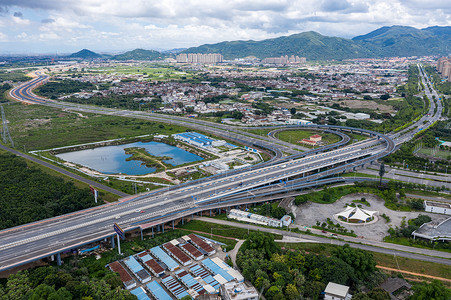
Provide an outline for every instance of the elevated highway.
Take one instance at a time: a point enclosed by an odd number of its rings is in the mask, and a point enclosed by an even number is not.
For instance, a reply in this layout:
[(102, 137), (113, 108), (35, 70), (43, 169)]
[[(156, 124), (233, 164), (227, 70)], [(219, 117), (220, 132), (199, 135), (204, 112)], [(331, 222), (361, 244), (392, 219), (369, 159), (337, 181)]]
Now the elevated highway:
[[(325, 183), (326, 178), (374, 161), (391, 153), (395, 149), (396, 145), (391, 138), (382, 134), (362, 129), (338, 126), (314, 125), (305, 128), (347, 132), (358, 132), (369, 135), (370, 139), (343, 147), (348, 138), (342, 133), (341, 148), (335, 149), (337, 145), (330, 147), (329, 152), (317, 153), (313, 150), (307, 153), (299, 153), (283, 158), (280, 154), (283, 149), (294, 150), (283, 143), (274, 146), (271, 140), (258, 136), (251, 142), (270, 149), (276, 153), (276, 159), (265, 164), (242, 170), (237, 170), (226, 175), (214, 176), (124, 199), (117, 203), (108, 204), (82, 211), (0, 231), (0, 271), (38, 259), (70, 250), (87, 243), (114, 236), (112, 225), (115, 221), (126, 230), (152, 227), (203, 210), (240, 204), (249, 194), (258, 193), (264, 194), (297, 189)], [(192, 120), (127, 111), (111, 110), (93, 107), (68, 105), (47, 100), (32, 94), (31, 89), (40, 82), (36, 81), (31, 85), (27, 84), (12, 90), (9, 94), (17, 100), (42, 104), (60, 108), (135, 117), (139, 117), (160, 120), (163, 116), (166, 122), (178, 122), (195, 126), (205, 127), (204, 121), (194, 124)], [(250, 136), (243, 136), (238, 129), (221, 125), (208, 123), (209, 128), (205, 131), (223, 134), (248, 142)], [(47, 79), (42, 74), (41, 81)]]

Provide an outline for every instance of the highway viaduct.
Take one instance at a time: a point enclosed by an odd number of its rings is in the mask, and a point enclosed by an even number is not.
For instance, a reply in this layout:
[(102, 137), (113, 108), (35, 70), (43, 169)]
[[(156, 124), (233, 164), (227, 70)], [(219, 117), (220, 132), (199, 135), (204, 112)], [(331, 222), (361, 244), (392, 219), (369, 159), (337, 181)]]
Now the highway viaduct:
[[(157, 227), (161, 228), (161, 225), (198, 212), (259, 201), (252, 194), (274, 194), (340, 180), (339, 179), (327, 179), (329, 176), (338, 175), (349, 169), (353, 169), (375, 161), (389, 154), (396, 148), (395, 142), (386, 135), (358, 128), (341, 127), (341, 126), (304, 126), (304, 128), (314, 128), (314, 129), (359, 132), (373, 137), (368, 140), (337, 149), (334, 148), (344, 145), (346, 138), (342, 135), (342, 145), (335, 145), (325, 153), (299, 153), (283, 158), (280, 154), (282, 149), (294, 150), (282, 142), (276, 146), (271, 142), (260, 137), (253, 137), (252, 143), (275, 152), (275, 159), (267, 163), (243, 170), (237, 170), (226, 175), (211, 177), (123, 199), (122, 201), (0, 231), (1, 245), (0, 245), (0, 271), (35, 260), (57, 254), (57, 260), (60, 260), (60, 253), (95, 241), (112, 238), (114, 232), (111, 224), (118, 222), (127, 231)], [(33, 102), (61, 108), (136, 117), (134, 112), (107, 110), (88, 106), (76, 106), (57, 103), (35, 96), (31, 91), (33, 87), (48, 78), (44, 74), (21, 87), (15, 88), (10, 93), (18, 101)], [(207, 131), (233, 136), (230, 133), (233, 130), (236, 138), (240, 137), (240, 130), (233, 128), (225, 131), (212, 124)], [(185, 125), (207, 126), (203, 120), (200, 125), (179, 118), (172, 118), (168, 121)], [(167, 116), (146, 115), (142, 113), (136, 114), (139, 117), (161, 120), (164, 118), (168, 122)], [(241, 137), (243, 141), (248, 142), (248, 137)]]

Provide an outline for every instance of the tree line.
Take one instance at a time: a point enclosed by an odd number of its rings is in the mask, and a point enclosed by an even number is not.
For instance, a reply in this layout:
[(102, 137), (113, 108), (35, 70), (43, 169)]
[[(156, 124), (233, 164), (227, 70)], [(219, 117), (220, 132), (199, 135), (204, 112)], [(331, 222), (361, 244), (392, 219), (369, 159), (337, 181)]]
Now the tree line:
[(29, 167), (24, 159), (8, 153), (0, 153), (0, 229), (12, 227), (27, 223), (68, 213), (91, 207), (96, 205), (88, 188), (80, 189), (70, 182), (65, 182), (62, 178), (50, 175), (35, 167)]

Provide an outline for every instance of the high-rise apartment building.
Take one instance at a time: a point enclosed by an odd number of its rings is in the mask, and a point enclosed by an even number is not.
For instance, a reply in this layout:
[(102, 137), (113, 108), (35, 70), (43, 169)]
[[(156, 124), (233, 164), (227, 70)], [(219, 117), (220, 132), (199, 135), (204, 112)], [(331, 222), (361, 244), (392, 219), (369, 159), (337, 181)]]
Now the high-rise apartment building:
[(177, 63), (199, 63), (212, 64), (216, 63), (221, 62), (223, 61), (223, 57), (221, 54), (215, 53), (202, 54), (200, 53), (182, 53), (176, 56)]
[(437, 69), (440, 74), (441, 72), (442, 77), (444, 77), (449, 82), (451, 82), (451, 58), (447, 57), (443, 57), (437, 60)]
[(265, 64), (289, 64), (304, 63), (306, 62), (306, 58), (292, 55), (289, 58), (288, 55), (286, 55), (284, 56), (279, 57), (265, 58), (262, 62)]

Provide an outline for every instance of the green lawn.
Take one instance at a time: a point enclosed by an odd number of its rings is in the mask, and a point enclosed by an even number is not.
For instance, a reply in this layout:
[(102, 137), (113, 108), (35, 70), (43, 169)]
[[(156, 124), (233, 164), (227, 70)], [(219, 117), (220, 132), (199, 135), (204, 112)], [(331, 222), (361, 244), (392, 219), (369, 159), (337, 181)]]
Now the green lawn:
[(309, 137), (313, 135), (318, 134), (322, 136), (322, 142), (326, 144), (331, 144), (339, 141), (340, 137), (334, 134), (330, 133), (320, 132), (312, 130), (287, 130), (285, 131), (278, 132), (276, 136), (280, 139), (280, 140), (299, 145), (298, 141), (299, 141), (305, 138), (309, 140)]
[(434, 157), (451, 160), (451, 151), (442, 150), (438, 150), (434, 153), (433, 148), (429, 148), (423, 147), (425, 148), (421, 148), (417, 153), (423, 154)]

